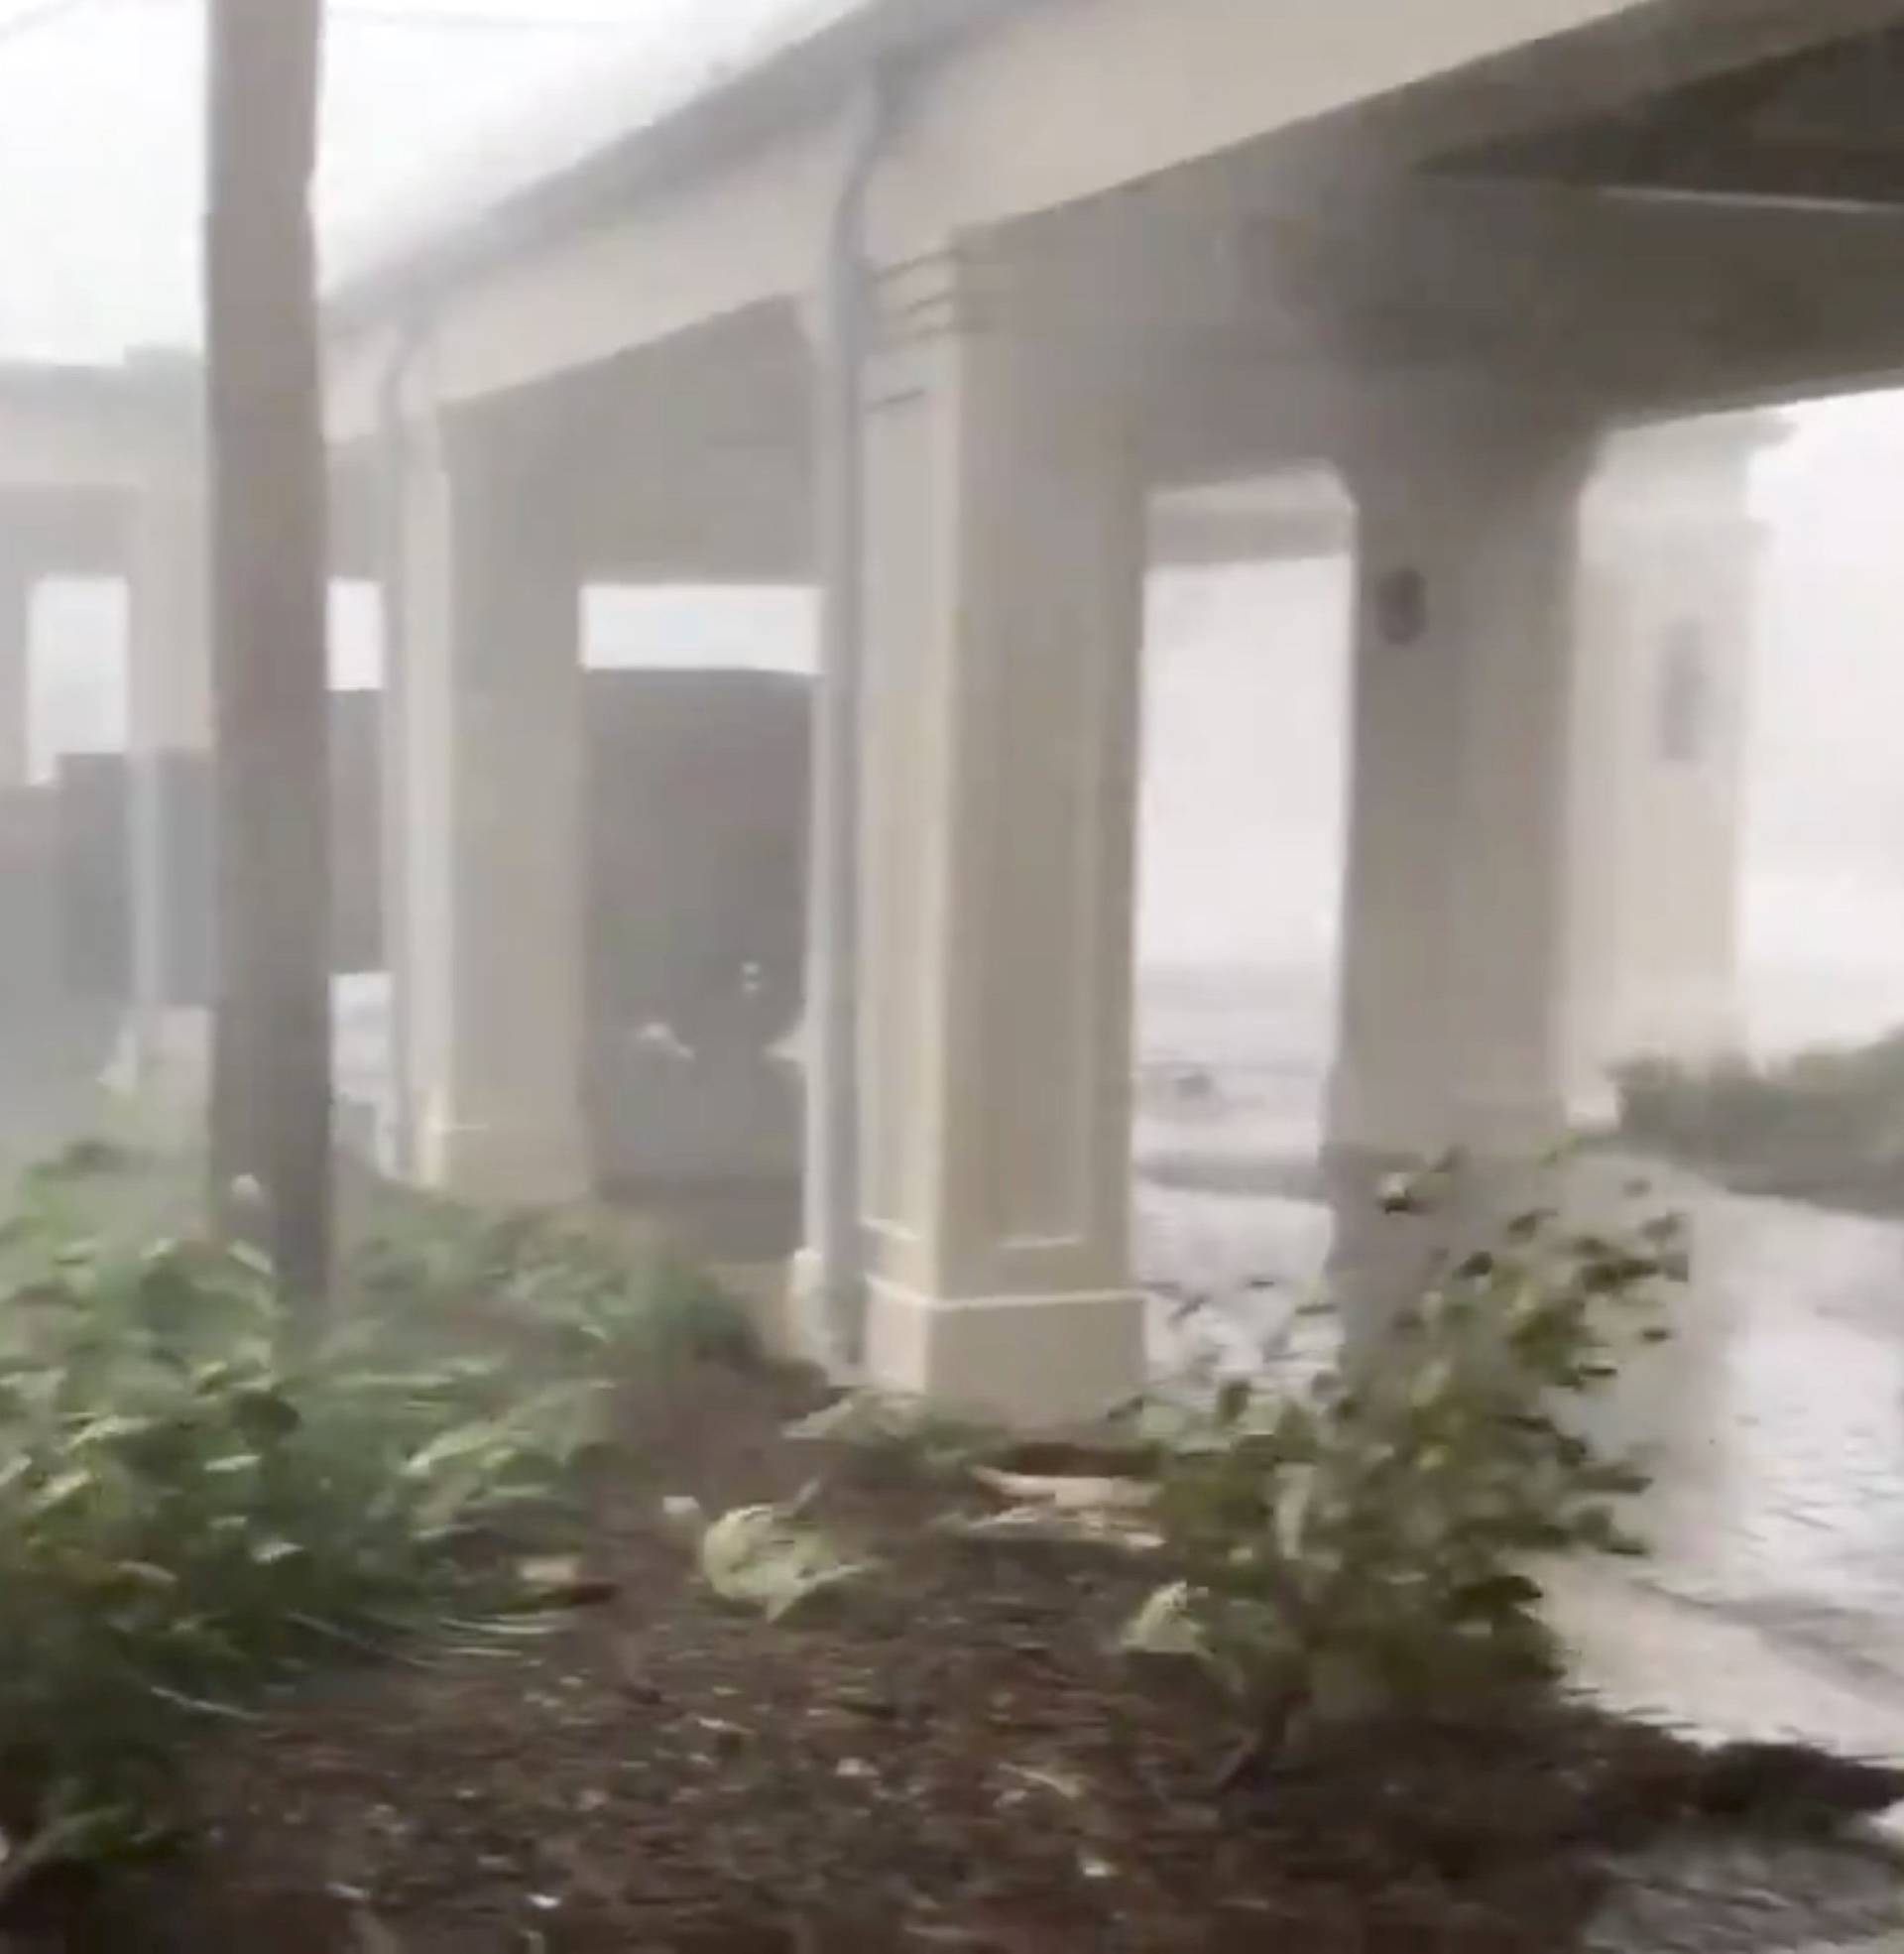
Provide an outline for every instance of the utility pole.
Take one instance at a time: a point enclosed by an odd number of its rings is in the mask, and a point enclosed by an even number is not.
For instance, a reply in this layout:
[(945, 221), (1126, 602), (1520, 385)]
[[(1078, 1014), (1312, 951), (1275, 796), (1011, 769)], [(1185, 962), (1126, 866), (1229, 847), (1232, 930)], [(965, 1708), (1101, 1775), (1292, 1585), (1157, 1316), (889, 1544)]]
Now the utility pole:
[(211, 1103), (211, 1199), (216, 1223), (268, 1250), (296, 1306), (314, 1316), (328, 1292), (331, 1237), (330, 925), (326, 487), (311, 192), (315, 173), (322, 32), (322, 0), (211, 0), (206, 252), (214, 716), (220, 946)]

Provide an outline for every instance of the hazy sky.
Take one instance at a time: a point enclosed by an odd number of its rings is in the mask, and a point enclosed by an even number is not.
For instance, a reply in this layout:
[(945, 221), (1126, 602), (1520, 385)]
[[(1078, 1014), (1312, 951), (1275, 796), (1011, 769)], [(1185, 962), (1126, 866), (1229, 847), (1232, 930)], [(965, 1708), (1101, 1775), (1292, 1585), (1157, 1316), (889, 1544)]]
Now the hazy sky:
[[(447, 208), (466, 208), (648, 118), (761, 53), (860, 4), (860, 0), (330, 0), (319, 211), (328, 264), (342, 274)], [(0, 355), (76, 361), (115, 360), (130, 345), (190, 342), (198, 336), (197, 243), (201, 210), (204, 0), (0, 0)]]
[(1769, 528), (1753, 705), (1745, 921), (1756, 1016), (1777, 1042), (1787, 1022), (1807, 1011), (1832, 1009), (1862, 1026), (1904, 1022), (1904, 553), (1894, 513), (1904, 472), (1904, 395), (1819, 405), (1796, 416), (1793, 438), (1758, 462), (1756, 503)]

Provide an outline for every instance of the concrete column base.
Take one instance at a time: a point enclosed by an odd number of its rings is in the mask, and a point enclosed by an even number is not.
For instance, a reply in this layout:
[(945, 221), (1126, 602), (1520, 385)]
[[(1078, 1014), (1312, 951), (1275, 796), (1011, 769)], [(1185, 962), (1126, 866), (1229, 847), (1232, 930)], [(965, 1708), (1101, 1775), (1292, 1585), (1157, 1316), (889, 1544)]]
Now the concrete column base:
[(776, 1310), (764, 1331), (775, 1352), (797, 1362), (810, 1363), (836, 1377), (857, 1374), (862, 1308), (852, 1309), (850, 1322), (837, 1320), (842, 1312), (822, 1294), (819, 1256), (812, 1248), (802, 1248), (788, 1261)]
[(865, 1355), (865, 1381), (875, 1389), (929, 1398), (936, 1404), (1022, 1425), (1052, 1426), (1100, 1416), (1130, 1397), (1133, 1381), (1145, 1375), (1145, 1300), (1135, 1291), (943, 1301), (877, 1280), (869, 1287)]

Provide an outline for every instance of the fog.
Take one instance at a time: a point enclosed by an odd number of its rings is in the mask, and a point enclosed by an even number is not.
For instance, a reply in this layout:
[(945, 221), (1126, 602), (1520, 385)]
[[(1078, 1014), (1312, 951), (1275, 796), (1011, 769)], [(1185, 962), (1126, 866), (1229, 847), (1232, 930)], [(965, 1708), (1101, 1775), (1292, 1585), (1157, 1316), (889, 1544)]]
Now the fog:
[(1904, 459), (1904, 398), (1889, 396), (1825, 404), (1794, 413), (1792, 438), (1757, 464), (1757, 506), (1771, 534), (1757, 648), (1748, 782), (1750, 822), (1744, 891), (1747, 972), (1754, 1030), (1769, 1044), (1865, 1034), (1904, 1020), (1904, 659), (1899, 656), (1899, 619), (1904, 616), (1904, 572), (1886, 515)]
[[(1755, 504), (1768, 534), (1753, 668), (1741, 899), (1748, 1025), (1756, 1048), (1770, 1052), (1876, 1034), (1904, 1019), (1904, 659), (1897, 655), (1904, 563), (1894, 547), (1890, 491), (1904, 466), (1904, 396), (1873, 396), (1791, 410), (1789, 439), (1755, 463)], [(1164, 977), (1269, 972), (1325, 1003), (1336, 953), (1342, 849), (1351, 566), (1343, 557), (1157, 573), (1149, 603), (1140, 940), (1143, 962)], [(804, 590), (594, 588), (584, 610), (584, 657), (595, 668), (811, 670), (814, 654), (812, 597)], [(35, 779), (49, 780), (61, 752), (116, 751), (123, 745), (125, 593), (117, 582), (62, 579), (38, 596), (30, 743)], [(378, 598), (369, 584), (333, 586), (333, 684), (374, 689), (382, 678)]]
[[(447, 212), (465, 213), (692, 92), (723, 70), (844, 9), (838, 0), (329, 0), (318, 202), (320, 242), (331, 281), (384, 258)], [(0, 357), (84, 362), (116, 359), (133, 347), (197, 343), (202, 335), (198, 228), (202, 208), (204, 11), (194, 0), (0, 0), (0, 241), (10, 271), (0, 286)]]
[[(1753, 506), (1766, 534), (1752, 666), (1740, 894), (1748, 1034), (1762, 1052), (1870, 1036), (1904, 1021), (1904, 659), (1898, 656), (1904, 565), (1895, 545), (1891, 504), (1904, 460), (1904, 395), (1874, 395), (1789, 409), (1787, 437), (1753, 462)], [(1311, 991), (1325, 982), (1337, 939), (1351, 568), (1344, 557), (1154, 577), (1147, 709), (1148, 770), (1141, 937), (1147, 962), (1176, 974), (1233, 966), (1277, 973)]]
[[(1904, 1012), (1904, 672), (1894, 622), (1904, 604), (1891, 495), (1904, 454), (1904, 399), (1871, 398), (1792, 409), (1789, 439), (1756, 463), (1755, 498), (1769, 537), (1757, 640), (1749, 771), (1750, 839), (1742, 879), (1751, 1037), (1766, 1048), (1871, 1032)], [(1147, 965), (1326, 971), (1333, 953), (1341, 845), (1346, 569), (1330, 561), (1164, 575), (1153, 592), (1141, 943)], [(440, 212), (468, 209), (674, 100), (760, 48), (842, 10), (838, 0), (757, 0), (715, 8), (684, 0), (337, 0), (331, 9), (320, 209), (332, 274), (376, 261)], [(0, 24), (0, 358), (110, 363), (133, 349), (197, 340), (203, 53), (198, 8), (185, 0), (9, 0)], [(800, 667), (811, 658), (811, 621), (794, 593), (596, 592), (585, 632), (590, 663)], [(61, 751), (116, 748), (123, 739), (123, 596), (114, 585), (59, 582), (41, 590), (30, 745), (40, 779)], [(378, 616), (368, 587), (338, 586), (333, 681), (351, 688), (378, 682)]]

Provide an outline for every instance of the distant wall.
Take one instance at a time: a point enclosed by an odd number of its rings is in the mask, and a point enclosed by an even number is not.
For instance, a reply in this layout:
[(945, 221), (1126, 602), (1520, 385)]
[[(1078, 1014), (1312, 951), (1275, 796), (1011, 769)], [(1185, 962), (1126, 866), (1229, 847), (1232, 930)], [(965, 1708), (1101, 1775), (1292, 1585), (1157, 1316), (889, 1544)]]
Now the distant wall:
[(800, 675), (761, 672), (612, 671), (589, 673), (591, 854), (588, 976), (593, 1052), (587, 1093), (601, 1176), (610, 1184), (784, 1179), (798, 1173), (798, 1076), (773, 1049), (794, 1028), (802, 995), (810, 681)]
[[(38, 842), (57, 866), (58, 956), (66, 982), (86, 997), (124, 1004), (131, 999), (129, 764), (122, 753), (63, 756), (53, 785), (30, 795), (46, 806)], [(166, 893), (160, 1001), (170, 1008), (206, 1008), (214, 1001), (215, 870), (211, 767), (203, 754), (166, 753), (157, 757), (151, 794), (161, 830), (161, 881)], [(378, 693), (331, 693), (333, 968), (339, 975), (375, 970), (382, 966), (380, 722)]]
[[(796, 1026), (802, 990), (810, 681), (802, 675), (758, 671), (604, 671), (586, 675), (589, 856), (586, 978), (590, 1040), (586, 1090), (600, 1176), (608, 1184), (790, 1180), (799, 1162), (798, 1072), (774, 1050)], [(53, 786), (0, 798), (0, 1058), (8, 1038), (28, 1049), (70, 999), (108, 1027), (131, 997), (128, 767), (123, 755), (66, 756)], [(374, 692), (332, 693), (334, 973), (377, 972), (383, 960), (380, 695)], [(210, 772), (203, 756), (165, 755), (156, 772), (167, 891), (165, 1004), (206, 1008), (213, 998), (214, 881)]]

